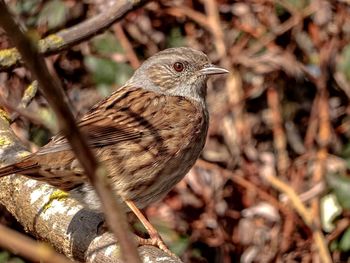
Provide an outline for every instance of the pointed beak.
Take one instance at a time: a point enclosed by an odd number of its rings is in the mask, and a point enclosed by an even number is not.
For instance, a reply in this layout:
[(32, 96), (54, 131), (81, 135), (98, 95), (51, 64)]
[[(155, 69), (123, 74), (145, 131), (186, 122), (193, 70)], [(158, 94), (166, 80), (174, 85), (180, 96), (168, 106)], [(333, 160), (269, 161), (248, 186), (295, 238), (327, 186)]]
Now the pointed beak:
[(209, 75), (224, 74), (229, 73), (229, 71), (223, 68), (221, 68), (212, 64), (207, 64), (203, 69), (199, 70), (200, 73), (204, 75)]

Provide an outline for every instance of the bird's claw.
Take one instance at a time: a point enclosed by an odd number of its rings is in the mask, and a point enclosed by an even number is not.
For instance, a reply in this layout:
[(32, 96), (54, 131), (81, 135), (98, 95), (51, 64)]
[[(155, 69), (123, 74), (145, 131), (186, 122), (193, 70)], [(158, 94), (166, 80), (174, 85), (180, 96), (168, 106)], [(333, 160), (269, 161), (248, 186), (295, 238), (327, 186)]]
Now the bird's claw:
[(157, 247), (172, 257), (178, 258), (179, 257), (172, 252), (171, 252), (165, 244), (161, 237), (158, 235), (152, 235), (150, 238), (146, 239), (139, 237), (137, 237), (137, 241), (139, 245), (149, 245)]

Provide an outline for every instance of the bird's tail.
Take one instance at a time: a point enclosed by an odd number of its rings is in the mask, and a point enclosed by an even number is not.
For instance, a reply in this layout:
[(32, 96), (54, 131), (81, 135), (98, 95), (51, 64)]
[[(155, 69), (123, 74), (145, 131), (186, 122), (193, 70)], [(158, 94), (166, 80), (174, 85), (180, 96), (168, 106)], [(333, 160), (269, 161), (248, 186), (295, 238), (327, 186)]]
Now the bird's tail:
[[(34, 179), (40, 181), (45, 182), (62, 190), (67, 192), (79, 185), (85, 182), (86, 178), (85, 176), (82, 176), (82, 173), (72, 171), (69, 169), (53, 169), (49, 166), (42, 166), (42, 165), (35, 155), (31, 155), (17, 163), (11, 164), (7, 166), (0, 168), (0, 178), (6, 176), (13, 174), (18, 174), (23, 175), (31, 179)], [(78, 174), (80, 176), (74, 176)]]
[(0, 168), (0, 177), (2, 177), (13, 174), (17, 173), (22, 174), (28, 174), (38, 170), (39, 166), (38, 163), (33, 160), (27, 159), (26, 159), (17, 163), (8, 165), (4, 167)]

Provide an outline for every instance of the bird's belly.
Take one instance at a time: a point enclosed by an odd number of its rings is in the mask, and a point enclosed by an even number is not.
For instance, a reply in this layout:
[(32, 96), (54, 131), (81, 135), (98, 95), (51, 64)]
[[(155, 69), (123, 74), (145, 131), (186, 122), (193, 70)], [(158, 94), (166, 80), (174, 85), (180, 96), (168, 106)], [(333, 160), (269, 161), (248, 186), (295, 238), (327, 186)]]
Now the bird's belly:
[(146, 194), (140, 194), (134, 198), (133, 197), (134, 201), (139, 208), (143, 208), (150, 204), (160, 200), (163, 199), (168, 192), (185, 176), (188, 170), (184, 171), (178, 171), (164, 175), (167, 179), (166, 181), (158, 182), (150, 186), (145, 193)]
[(184, 178), (184, 177), (192, 167), (199, 156), (202, 149), (204, 145), (204, 143), (199, 142), (194, 148), (186, 149), (176, 157), (170, 159), (162, 165), (163, 167), (158, 172), (149, 178), (151, 178), (146, 187), (139, 189), (136, 186), (137, 195), (130, 194), (129, 199), (135, 202), (135, 203), (139, 208), (143, 208), (152, 203), (160, 200), (164, 198), (165, 196), (178, 182)]
[[(199, 139), (194, 143), (190, 143), (191, 147), (188, 146), (183, 148), (174, 155), (166, 159), (166, 161), (158, 162), (156, 157), (153, 165), (146, 165), (140, 161), (136, 164), (132, 159), (145, 160), (140, 156), (125, 156), (118, 162), (115, 161), (115, 156), (110, 160), (103, 160), (109, 171), (112, 187), (124, 200), (130, 200), (134, 202), (138, 208), (143, 208), (152, 203), (162, 199), (187, 173), (192, 167), (202, 151), (204, 144), (204, 139)], [(90, 184), (85, 183), (71, 191), (72, 196), (89, 208), (93, 210), (101, 211), (101, 204), (93, 188)], [(127, 169), (129, 161), (134, 170)], [(164, 156), (158, 159), (164, 160)], [(202, 138), (203, 136), (198, 136)]]

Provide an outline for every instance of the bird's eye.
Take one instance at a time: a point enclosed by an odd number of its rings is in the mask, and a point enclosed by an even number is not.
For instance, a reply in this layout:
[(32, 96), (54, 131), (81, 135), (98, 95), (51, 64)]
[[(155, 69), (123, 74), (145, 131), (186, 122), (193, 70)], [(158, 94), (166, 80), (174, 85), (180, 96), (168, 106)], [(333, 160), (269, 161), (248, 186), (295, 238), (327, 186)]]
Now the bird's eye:
[(184, 69), (184, 64), (180, 62), (175, 62), (173, 66), (174, 70), (178, 72), (182, 72)]

